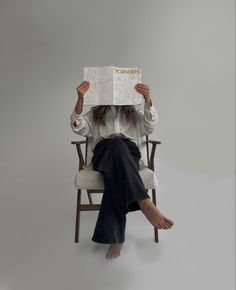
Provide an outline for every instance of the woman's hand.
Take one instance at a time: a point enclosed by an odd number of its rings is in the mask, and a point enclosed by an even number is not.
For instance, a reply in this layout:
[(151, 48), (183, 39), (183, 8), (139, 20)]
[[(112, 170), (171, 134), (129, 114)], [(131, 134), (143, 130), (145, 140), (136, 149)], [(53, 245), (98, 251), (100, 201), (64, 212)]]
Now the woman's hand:
[(141, 83), (137, 83), (135, 86), (136, 91), (142, 94), (144, 98), (145, 102), (151, 106), (152, 104), (152, 103), (150, 95), (150, 91), (149, 86)]
[(78, 94), (79, 99), (81, 97), (82, 99), (84, 95), (88, 90), (90, 85), (89, 81), (85, 81), (87, 80), (84, 81), (81, 83), (80, 84), (76, 89)]

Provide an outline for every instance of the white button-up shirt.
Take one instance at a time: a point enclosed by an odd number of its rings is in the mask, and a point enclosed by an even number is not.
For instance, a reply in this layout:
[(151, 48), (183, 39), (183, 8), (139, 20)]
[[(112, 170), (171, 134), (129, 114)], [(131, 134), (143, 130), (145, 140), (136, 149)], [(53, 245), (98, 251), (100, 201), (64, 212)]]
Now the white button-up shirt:
[(116, 112), (116, 109), (114, 105), (111, 105), (111, 110), (106, 111), (105, 120), (106, 126), (102, 125), (103, 124), (98, 125), (94, 123), (92, 108), (87, 113), (83, 114), (77, 114), (74, 109), (70, 117), (70, 125), (73, 132), (82, 136), (87, 137), (92, 137), (92, 151), (96, 145), (102, 138), (106, 138), (113, 134), (117, 134), (122, 135), (129, 138), (135, 142), (140, 149), (141, 142), (140, 137), (150, 134), (154, 131), (155, 124), (159, 122), (159, 116), (153, 104), (150, 107), (145, 101), (144, 106), (144, 112), (140, 109), (140, 105), (135, 105), (135, 108), (138, 113), (138, 119), (136, 127), (124, 120), (120, 116), (120, 112)]

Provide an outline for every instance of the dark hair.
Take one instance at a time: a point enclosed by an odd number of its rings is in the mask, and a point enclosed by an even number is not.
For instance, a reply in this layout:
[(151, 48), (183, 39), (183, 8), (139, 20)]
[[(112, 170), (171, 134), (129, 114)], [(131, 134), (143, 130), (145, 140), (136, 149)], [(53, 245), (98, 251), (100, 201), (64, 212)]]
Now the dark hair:
[[(136, 110), (134, 105), (125, 105), (121, 106), (114, 106), (117, 107), (123, 120), (125, 119), (128, 123), (131, 123), (134, 127), (137, 123), (138, 119), (138, 113)], [(99, 106), (92, 107), (93, 116), (95, 124), (102, 125), (106, 126), (105, 121), (105, 116), (107, 111), (112, 109), (110, 105), (97, 105)]]

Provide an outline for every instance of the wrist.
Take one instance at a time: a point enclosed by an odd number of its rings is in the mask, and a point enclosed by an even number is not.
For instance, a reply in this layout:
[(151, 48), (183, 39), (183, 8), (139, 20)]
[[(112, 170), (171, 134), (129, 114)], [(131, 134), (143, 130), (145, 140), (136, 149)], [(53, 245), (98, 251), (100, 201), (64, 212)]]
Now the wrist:
[(150, 97), (146, 98), (145, 99), (145, 103), (149, 106), (151, 107), (152, 105), (152, 101)]
[(84, 101), (84, 97), (82, 96), (78, 96), (78, 102), (83, 103)]
[(77, 91), (78, 97), (78, 99), (83, 99), (84, 95), (82, 92)]

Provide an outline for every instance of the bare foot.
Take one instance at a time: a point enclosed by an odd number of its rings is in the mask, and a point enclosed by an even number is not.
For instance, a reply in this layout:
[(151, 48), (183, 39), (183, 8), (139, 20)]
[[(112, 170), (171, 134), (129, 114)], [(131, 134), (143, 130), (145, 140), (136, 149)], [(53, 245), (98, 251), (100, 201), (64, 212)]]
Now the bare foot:
[(123, 245), (123, 243), (113, 243), (115, 244), (110, 244), (109, 248), (107, 252), (106, 257), (107, 259), (118, 258), (116, 257), (120, 256), (120, 252)]
[(153, 226), (158, 228), (159, 229), (167, 229), (171, 228), (174, 224), (175, 223), (171, 220), (165, 217), (155, 205), (149, 197), (138, 202), (140, 206), (141, 210), (149, 221)]

